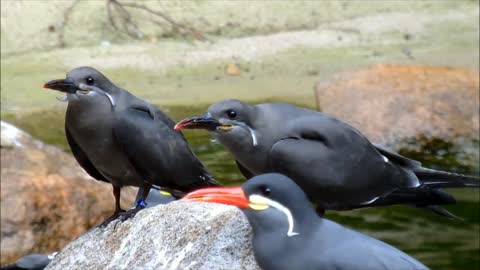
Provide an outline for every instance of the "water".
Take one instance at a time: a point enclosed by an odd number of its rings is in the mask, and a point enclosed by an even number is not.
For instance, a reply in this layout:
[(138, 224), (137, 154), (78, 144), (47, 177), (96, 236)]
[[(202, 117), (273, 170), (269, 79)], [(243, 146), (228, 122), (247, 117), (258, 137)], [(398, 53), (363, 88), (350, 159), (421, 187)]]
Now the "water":
[[(415, 257), (433, 269), (480, 269), (480, 207), (479, 200), (480, 195), (478, 190), (450, 190), (458, 199), (458, 204), (446, 208), (466, 220), (464, 223), (449, 220), (419, 209), (403, 206), (390, 207), (341, 212), (327, 212), (327, 217), (353, 229), (361, 231), (387, 242)], [(211, 142), (210, 134), (203, 131), (186, 131), (185, 133), (195, 152), (203, 163), (216, 178), (227, 185), (240, 184), (244, 179), (237, 169), (234, 161), (230, 154), (220, 145)], [(69, 151), (63, 133), (63, 119), (64, 109), (56, 110), (38, 112), (22, 116), (4, 115), (4, 119), (21, 127), (46, 142), (58, 145)], [(450, 170), (460, 170), (467, 173), (478, 173), (478, 166), (474, 165), (469, 167), (456, 160), (463, 156), (452, 149), (448, 143), (438, 143), (432, 146), (436, 150), (424, 148), (416, 152), (401, 152), (421, 161), (428, 166)], [(163, 109), (176, 120), (205, 112), (206, 107), (171, 107)]]

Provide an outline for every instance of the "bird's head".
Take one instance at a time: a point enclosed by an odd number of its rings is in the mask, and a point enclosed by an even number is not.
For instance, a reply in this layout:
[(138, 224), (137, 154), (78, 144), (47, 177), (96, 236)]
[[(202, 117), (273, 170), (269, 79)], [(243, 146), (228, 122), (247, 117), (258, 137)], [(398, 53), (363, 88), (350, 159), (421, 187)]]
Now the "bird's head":
[(208, 108), (208, 112), (202, 115), (187, 118), (176, 124), (175, 128), (176, 130), (187, 129), (204, 129), (213, 133), (213, 135), (223, 143), (227, 145), (231, 143), (238, 145), (243, 141), (252, 145), (257, 146), (257, 137), (254, 129), (252, 126), (252, 121), (255, 116), (255, 107), (243, 102), (236, 100), (227, 100), (212, 105)]
[(112, 96), (111, 90), (116, 88), (101, 72), (91, 67), (79, 67), (68, 72), (65, 79), (52, 80), (44, 84), (44, 88), (60, 91), (67, 94), (67, 101), (78, 100), (89, 100), (101, 96), (108, 98), (113, 107), (115, 105), (115, 101)]
[(300, 233), (298, 222), (312, 221), (316, 215), (305, 194), (295, 182), (283, 174), (270, 173), (256, 176), (252, 178), (240, 187), (208, 188), (197, 190), (186, 195), (183, 199), (190, 201), (195, 201), (219, 203), (236, 206), (242, 209), (246, 215), (254, 231), (281, 231), (281, 234), (289, 237), (294, 236)]

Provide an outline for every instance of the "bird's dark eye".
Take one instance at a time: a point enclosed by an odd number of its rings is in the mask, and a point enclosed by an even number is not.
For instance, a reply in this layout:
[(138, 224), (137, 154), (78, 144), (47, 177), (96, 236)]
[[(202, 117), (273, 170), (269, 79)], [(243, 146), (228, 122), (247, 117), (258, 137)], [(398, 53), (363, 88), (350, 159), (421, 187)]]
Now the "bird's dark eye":
[(265, 186), (263, 186), (262, 188), (261, 186), (261, 191), (263, 196), (268, 197), (270, 196), (271, 192), (270, 188)]
[(230, 109), (226, 111), (226, 115), (231, 119), (234, 119), (235, 118), (237, 114), (234, 110)]
[(94, 83), (94, 79), (91, 77), (87, 77), (86, 81), (88, 85), (93, 85)]

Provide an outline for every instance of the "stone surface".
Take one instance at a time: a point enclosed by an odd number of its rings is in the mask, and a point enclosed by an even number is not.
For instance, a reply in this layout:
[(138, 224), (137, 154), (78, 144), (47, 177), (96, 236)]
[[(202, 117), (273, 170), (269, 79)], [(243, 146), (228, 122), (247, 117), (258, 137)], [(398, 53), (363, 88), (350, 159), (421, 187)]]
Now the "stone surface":
[(251, 229), (241, 211), (234, 207), (216, 204), (177, 201), (165, 205), (161, 205), (143, 210), (132, 219), (121, 223), (113, 223), (103, 229), (94, 229), (71, 243), (61, 251), (48, 266), (48, 270), (79, 269), (116, 269), (194, 269), (198, 270), (223, 269), (233, 270), (238, 269), (259, 269), (254, 259), (251, 244)]
[(231, 63), (227, 65), (225, 69), (225, 73), (229, 75), (234, 76), (240, 75), (241, 71), (240, 67), (236, 64), (233, 64)]
[(374, 142), (398, 147), (405, 140), (420, 138), (439, 138), (450, 142), (459, 138), (479, 139), (479, 70), (444, 67), (392, 65), (376, 65), (371, 67), (343, 73), (336, 76), (330, 81), (317, 83), (315, 90), (318, 106), (321, 111), (335, 116), (348, 122), (357, 128)]
[[(55, 147), (43, 143), (35, 139), (28, 134), (7, 123), (1, 121), (1, 190), (0, 194), (1, 210), (1, 257), (0, 264), (3, 265), (14, 261), (21, 256), (31, 253), (50, 253), (64, 247), (68, 243), (113, 213), (114, 201), (110, 185), (90, 178), (76, 162), (72, 156)], [(125, 195), (124, 205), (129, 205), (135, 194), (134, 190), (128, 190)]]

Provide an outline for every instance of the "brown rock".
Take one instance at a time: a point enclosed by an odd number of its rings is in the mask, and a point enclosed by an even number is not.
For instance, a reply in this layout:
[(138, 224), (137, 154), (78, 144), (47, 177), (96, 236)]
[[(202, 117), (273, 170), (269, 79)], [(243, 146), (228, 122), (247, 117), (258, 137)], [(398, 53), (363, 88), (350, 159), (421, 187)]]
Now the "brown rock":
[(474, 70), (459, 68), (423, 66), (382, 65), (374, 66), (340, 74), (327, 82), (318, 82), (315, 88), (318, 108), (322, 111), (335, 116), (350, 123), (361, 131), (374, 142), (390, 145), (396, 145), (406, 139), (419, 138), (440, 138), (444, 140), (452, 140), (460, 138), (478, 139), (479, 129), (479, 70)]
[[(68, 243), (112, 214), (114, 203), (110, 185), (90, 178), (79, 166), (72, 156), (55, 147), (47, 145), (33, 138), (29, 135), (13, 126), (2, 121), (1, 126), (2, 141), (1, 146), (1, 190), (0, 194), (1, 208), (1, 257), (0, 264), (5, 264), (13, 261), (19, 257), (31, 253), (49, 253), (64, 247)], [(134, 194), (134, 190), (128, 190), (124, 204), (130, 204)]]

